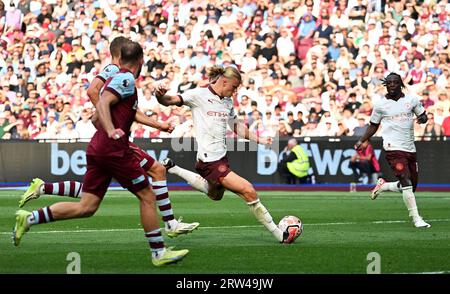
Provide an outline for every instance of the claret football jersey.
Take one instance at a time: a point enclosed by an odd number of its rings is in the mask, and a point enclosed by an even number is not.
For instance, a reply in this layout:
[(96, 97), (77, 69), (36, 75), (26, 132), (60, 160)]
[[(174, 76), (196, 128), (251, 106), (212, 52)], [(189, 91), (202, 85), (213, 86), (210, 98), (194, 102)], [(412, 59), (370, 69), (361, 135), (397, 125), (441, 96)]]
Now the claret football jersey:
[(130, 128), (135, 118), (138, 103), (137, 96), (137, 92), (135, 86), (135, 80), (133, 74), (127, 70), (121, 69), (117, 74), (108, 78), (102, 92), (108, 91), (114, 95), (119, 99), (119, 102), (111, 106), (111, 116), (114, 128), (121, 128), (125, 133), (126, 135), (117, 140), (108, 137), (108, 135), (100, 123), (98, 129), (94, 135), (87, 149), (87, 154), (101, 156), (123, 156), (124, 152), (129, 148), (128, 144), (129, 140)]

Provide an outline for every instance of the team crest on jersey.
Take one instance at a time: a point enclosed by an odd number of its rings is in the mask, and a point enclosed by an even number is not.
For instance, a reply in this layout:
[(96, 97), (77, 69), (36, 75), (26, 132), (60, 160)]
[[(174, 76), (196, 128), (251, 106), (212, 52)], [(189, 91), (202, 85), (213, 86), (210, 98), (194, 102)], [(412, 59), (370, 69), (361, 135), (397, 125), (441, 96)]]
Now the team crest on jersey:
[(399, 162), (400, 163), (396, 163), (395, 168), (397, 171), (402, 171), (404, 168), (404, 164)]
[(405, 108), (408, 110), (410, 110), (412, 107), (410, 103), (405, 103)]
[(123, 87), (125, 87), (125, 88), (129, 86), (130, 85), (130, 81), (128, 79), (124, 79), (122, 82)]

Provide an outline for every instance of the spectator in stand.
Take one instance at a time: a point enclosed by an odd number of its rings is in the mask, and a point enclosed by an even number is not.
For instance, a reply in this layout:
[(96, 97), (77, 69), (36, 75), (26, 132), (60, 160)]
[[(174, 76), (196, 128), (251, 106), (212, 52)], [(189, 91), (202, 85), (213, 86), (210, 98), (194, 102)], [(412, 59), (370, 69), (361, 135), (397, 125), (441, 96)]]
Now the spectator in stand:
[(312, 14), (308, 12), (301, 18), (300, 24), (298, 29), (299, 31), (299, 35), (300, 39), (305, 39), (312, 38), (314, 34), (316, 25), (316, 21), (314, 19)]
[(84, 139), (88, 142), (92, 138), (96, 131), (96, 129), (91, 120), (90, 121), (91, 116), (89, 111), (87, 108), (83, 108), (81, 112), (81, 119), (75, 123), (75, 130), (78, 134), (80, 139)]
[(300, 134), (301, 134), (301, 130), (304, 125), (304, 124), (301, 118), (302, 114), (300, 110), (299, 112), (300, 120), (294, 118), (294, 114), (292, 112), (288, 112), (287, 116), (288, 118), (288, 123), (291, 128), (293, 133), (296, 133), (296, 130), (298, 130), (297, 133)]
[(358, 126), (356, 126), (353, 130), (353, 136), (361, 137), (366, 131), (368, 127), (368, 122), (367, 124), (366, 119), (364, 116), (360, 115), (359, 117), (358, 115)]
[(420, 101), (425, 108), (426, 109), (434, 105), (434, 101), (430, 99), (430, 94), (428, 90), (424, 90), (422, 94), (422, 99)]
[[(450, 139), (450, 115), (449, 115), (443, 120), (442, 125), (442, 127), (444, 136), (446, 136), (447, 140)], [(450, 113), (450, 108), (449, 111)]]
[(427, 123), (424, 128), (422, 138), (423, 141), (440, 140), (442, 136), (442, 129), (441, 125), (436, 123), (434, 119), (434, 114), (432, 113), (428, 113), (427, 115), (428, 119)]
[(66, 119), (62, 122), (60, 124), (60, 131), (58, 135), (58, 139), (69, 139), (71, 143), (72, 142), (76, 142), (76, 140), (80, 138), (80, 134), (76, 131), (74, 122), (70, 116), (66, 116)]
[[(12, 6), (7, 2), (8, 9), (0, 8), (0, 28), (5, 36), (0, 42), (3, 53), (0, 57), (1, 91), (5, 98), (0, 100), (0, 111), (9, 105), (16, 122), (26, 104), (30, 108), (28, 113), (38, 112), (43, 122), (47, 122), (47, 113), (61, 114), (64, 103), (78, 117), (87, 98), (85, 90), (92, 78), (111, 61), (106, 49), (111, 39), (121, 34), (139, 41), (145, 48), (145, 66), (138, 81), (145, 84), (139, 92), (139, 107), (154, 112), (161, 118), (166, 115), (152, 103), (152, 84), (156, 81), (168, 81), (173, 92), (182, 92), (193, 87), (206, 85), (205, 69), (215, 65), (235, 65), (241, 70), (244, 86), (239, 89), (235, 109), (250, 112), (246, 102), (240, 103), (244, 94), (257, 103), (256, 110), (265, 115), (270, 110), (271, 116), (277, 123), (272, 125), (286, 133), (286, 125), (278, 123), (280, 116), (287, 120), (289, 110), (295, 115), (301, 110), (306, 121), (317, 103), (332, 114), (333, 126), (341, 126), (337, 134), (344, 135), (357, 125), (354, 120), (360, 114), (370, 115), (372, 106), (385, 92), (379, 86), (387, 71), (396, 71), (403, 77), (409, 92), (421, 95), (427, 91), (429, 98), (423, 101), (434, 114), (437, 123), (443, 123), (450, 106), (446, 95), (450, 90), (449, 51), (448, 47), (450, 15), (445, 1), (432, 1), (423, 5), (406, 1), (387, 1), (385, 9), (380, 1), (304, 1), (292, 0), (278, 4), (260, 5), (244, 1), (222, 6), (209, 0), (199, 6), (187, 1), (158, 4), (149, 10), (144, 0), (122, 2), (114, 7), (107, 1), (98, 8), (97, 1), (69, 2), (63, 0), (45, 1), (31, 1), (19, 0)], [(363, 105), (347, 111), (346, 101), (351, 92), (353, 101)], [(48, 122), (46, 133), (55, 133), (53, 123)], [(31, 116), (22, 120), (28, 129)], [(182, 124), (185, 118), (182, 113), (178, 115)], [(65, 97), (62, 102), (51, 97)], [(295, 127), (295, 136), (300, 135)]]

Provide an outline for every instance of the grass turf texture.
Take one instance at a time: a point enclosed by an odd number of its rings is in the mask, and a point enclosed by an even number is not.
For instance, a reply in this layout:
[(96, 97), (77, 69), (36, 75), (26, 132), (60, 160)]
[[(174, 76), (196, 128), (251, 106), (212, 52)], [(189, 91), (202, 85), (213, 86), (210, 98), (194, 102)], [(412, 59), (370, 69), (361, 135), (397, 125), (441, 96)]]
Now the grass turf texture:
[[(450, 272), (450, 266), (450, 194), (423, 192), (416, 195), (420, 213), (433, 226), (429, 229), (415, 229), (410, 221), (400, 194), (388, 193), (382, 195), (375, 201), (370, 200), (367, 192), (350, 193), (336, 192), (261, 192), (260, 197), (276, 221), (289, 214), (299, 216), (304, 224), (304, 232), (294, 244), (286, 245), (277, 243), (271, 234), (258, 223), (242, 200), (228, 192), (222, 201), (214, 202), (199, 193), (179, 191), (170, 194), (176, 216), (183, 216), (186, 222), (200, 221), (199, 229), (190, 234), (171, 239), (164, 235), (167, 246), (191, 250), (182, 262), (160, 268), (151, 265), (149, 248), (140, 226), (138, 201), (130, 193), (119, 191), (109, 191), (96, 216), (86, 219), (72, 220), (34, 226), (23, 238), (20, 247), (14, 247), (11, 242), (11, 233), (18, 200), (23, 191), (0, 191), (0, 273), (65, 273), (69, 261), (65, 260), (69, 252), (78, 252), (81, 257), (81, 273), (178, 273), (182, 274), (207, 273), (365, 273), (368, 265), (367, 255), (372, 251), (381, 255), (381, 273)], [(67, 197), (53, 196), (43, 196), (27, 204), (24, 209), (30, 210), (49, 205), (57, 201), (77, 201)]]

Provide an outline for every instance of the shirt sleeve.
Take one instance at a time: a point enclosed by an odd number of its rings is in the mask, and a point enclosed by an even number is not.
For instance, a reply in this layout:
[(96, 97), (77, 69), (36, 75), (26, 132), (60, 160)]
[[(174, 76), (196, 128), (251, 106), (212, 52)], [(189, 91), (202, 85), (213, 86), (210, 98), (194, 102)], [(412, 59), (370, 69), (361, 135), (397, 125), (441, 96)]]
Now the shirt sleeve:
[(95, 77), (103, 81), (105, 83), (108, 79), (114, 75), (119, 72), (119, 68), (115, 65), (113, 64), (111, 64), (107, 66)]
[(125, 99), (128, 97), (132, 96), (135, 92), (135, 81), (133, 75), (130, 73), (119, 73), (114, 76), (108, 80), (106, 85), (105, 86), (105, 91), (108, 91), (112, 93), (120, 99)]
[(188, 106), (192, 108), (200, 105), (200, 99), (198, 94), (197, 96), (197, 91), (194, 89), (186, 91), (181, 95), (182, 101), (183, 99), (183, 104)]
[(382, 113), (381, 108), (379, 103), (376, 103), (374, 106), (370, 120), (370, 122), (374, 123), (375, 124), (380, 124), (382, 117)]
[(413, 103), (413, 110), (416, 115), (417, 116), (418, 116), (425, 112), (425, 109), (421, 102), (419, 101), (418, 97), (415, 96), (412, 101)]

